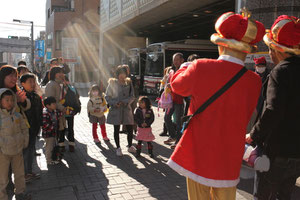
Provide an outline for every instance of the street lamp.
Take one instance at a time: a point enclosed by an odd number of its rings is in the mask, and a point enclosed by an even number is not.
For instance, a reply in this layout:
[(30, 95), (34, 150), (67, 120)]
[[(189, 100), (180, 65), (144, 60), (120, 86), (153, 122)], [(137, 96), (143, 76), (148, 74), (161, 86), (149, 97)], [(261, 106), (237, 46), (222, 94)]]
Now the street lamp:
[(25, 24), (31, 24), (31, 61), (32, 71), (35, 68), (34, 63), (34, 37), (33, 33), (34, 34), (33, 28), (34, 24), (33, 21), (29, 21), (23, 20), (13, 19), (13, 22), (17, 22)]

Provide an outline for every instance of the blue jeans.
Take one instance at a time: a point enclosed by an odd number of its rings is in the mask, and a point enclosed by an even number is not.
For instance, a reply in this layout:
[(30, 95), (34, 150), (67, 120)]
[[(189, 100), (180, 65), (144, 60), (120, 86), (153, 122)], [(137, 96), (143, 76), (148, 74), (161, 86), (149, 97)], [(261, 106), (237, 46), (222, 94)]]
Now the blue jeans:
[(24, 163), (25, 175), (28, 174), (32, 173), (33, 160), (35, 156), (34, 157), (35, 151), (35, 146), (36, 140), (36, 136), (30, 135), (28, 147), (23, 150)]
[(276, 157), (271, 163), (270, 169), (268, 172), (260, 173), (258, 175), (258, 185), (257, 192), (256, 196), (258, 200), (277, 200), (275, 199), (284, 200), (291, 200), (291, 195), (293, 190), (297, 179), (300, 175), (300, 159)]
[[(183, 115), (183, 104), (178, 104), (174, 103), (172, 108), (166, 111), (164, 118), (165, 123), (168, 131), (169, 131), (169, 134), (170, 138), (176, 139), (177, 135), (180, 134), (181, 128), (181, 118)], [(175, 116), (176, 130), (175, 128), (172, 121), (172, 116), (175, 112)]]

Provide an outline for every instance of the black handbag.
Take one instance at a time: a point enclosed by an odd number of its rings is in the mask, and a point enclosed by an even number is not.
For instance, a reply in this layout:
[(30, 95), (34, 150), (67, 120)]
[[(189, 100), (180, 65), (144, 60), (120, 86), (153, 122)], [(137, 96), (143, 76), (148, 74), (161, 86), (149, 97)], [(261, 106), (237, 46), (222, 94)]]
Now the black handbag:
[(231, 79), (221, 88), (213, 95), (198, 108), (195, 113), (191, 115), (183, 116), (181, 119), (182, 124), (182, 128), (181, 133), (185, 132), (184, 131), (188, 126), (192, 118), (196, 115), (202, 112), (212, 103), (225, 92), (237, 81), (248, 71), (244, 66), (235, 76)]

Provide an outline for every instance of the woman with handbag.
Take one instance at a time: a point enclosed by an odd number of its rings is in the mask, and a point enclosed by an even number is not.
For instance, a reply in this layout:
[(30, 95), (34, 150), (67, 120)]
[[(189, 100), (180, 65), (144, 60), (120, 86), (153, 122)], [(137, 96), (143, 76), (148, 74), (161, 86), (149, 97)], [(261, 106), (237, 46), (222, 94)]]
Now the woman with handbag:
[(135, 99), (133, 86), (131, 81), (128, 77), (127, 69), (126, 65), (119, 65), (116, 70), (116, 78), (111, 78), (108, 82), (108, 86), (106, 92), (105, 98), (110, 106), (109, 111), (107, 118), (107, 123), (114, 125), (114, 137), (117, 149), (116, 152), (117, 156), (123, 156), (122, 152), (119, 139), (120, 125), (125, 125), (127, 131), (128, 151), (135, 154), (136, 150), (132, 144), (133, 134), (133, 127), (134, 121), (132, 109), (131, 104)]

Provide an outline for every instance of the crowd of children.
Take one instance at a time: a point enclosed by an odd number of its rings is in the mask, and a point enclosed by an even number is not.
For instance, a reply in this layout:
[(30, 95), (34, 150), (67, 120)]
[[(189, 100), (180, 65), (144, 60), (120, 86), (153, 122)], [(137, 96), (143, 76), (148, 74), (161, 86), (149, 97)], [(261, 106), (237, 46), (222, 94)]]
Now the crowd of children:
[[(25, 193), (26, 183), (34, 180), (40, 178), (40, 174), (33, 172), (33, 164), (34, 158), (37, 154), (35, 146), (40, 132), (44, 141), (44, 149), (46, 161), (48, 165), (54, 165), (59, 164), (65, 149), (60, 145), (60, 141), (64, 144), (65, 135), (66, 131), (69, 144), (69, 152), (75, 152), (74, 125), (74, 116), (81, 111), (81, 105), (78, 92), (70, 83), (62, 68), (57, 66), (52, 67), (48, 74), (50, 81), (46, 86), (45, 92), (42, 92), (35, 75), (31, 73), (24, 63), (17, 68), (7, 65), (0, 68), (0, 162), (0, 199), (6, 200), (8, 197), (6, 191), (11, 175), (11, 170), (14, 175), (14, 183), (16, 198), (18, 200), (27, 200), (32, 198)], [(155, 138), (152, 132), (151, 125), (154, 120), (154, 116), (150, 100), (145, 96), (141, 96), (138, 101), (138, 108), (129, 112), (134, 120), (129, 125), (125, 124), (129, 132), (133, 123), (137, 124), (137, 132), (136, 139), (139, 141), (135, 148), (132, 144), (132, 137), (128, 137), (129, 148), (129, 152), (135, 153), (136, 157), (140, 157), (142, 145), (143, 141), (147, 142), (148, 151), (151, 157), (153, 157), (153, 146), (151, 143)], [(112, 102), (110, 97), (97, 85), (93, 85), (88, 93), (89, 97), (87, 108), (89, 120), (92, 125), (92, 134), (95, 144), (101, 144), (100, 140), (97, 134), (97, 128), (99, 123), (103, 139), (106, 143), (109, 141), (106, 130), (106, 120), (105, 113), (109, 112), (109, 106), (114, 107), (114, 105), (108, 105), (107, 101)], [(127, 77), (125, 67), (121, 65), (120, 77), (124, 76), (125, 83), (122, 87), (127, 86), (128, 98), (121, 102), (116, 107), (131, 107), (133, 93), (132, 84)], [(117, 155), (122, 156), (118, 152), (117, 148)], [(116, 128), (120, 128), (119, 124)]]

